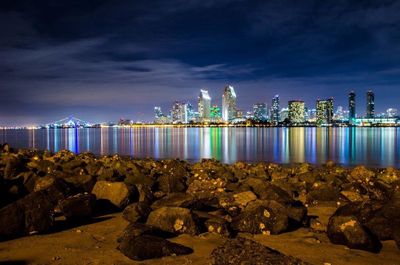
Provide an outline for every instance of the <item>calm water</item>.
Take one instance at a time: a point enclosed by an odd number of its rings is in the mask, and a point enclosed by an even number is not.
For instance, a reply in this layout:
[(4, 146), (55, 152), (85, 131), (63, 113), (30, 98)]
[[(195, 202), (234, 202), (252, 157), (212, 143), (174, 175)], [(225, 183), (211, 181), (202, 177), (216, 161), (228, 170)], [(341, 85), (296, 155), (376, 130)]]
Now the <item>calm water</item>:
[(88, 151), (102, 155), (117, 153), (123, 155), (129, 155), (133, 157), (174, 158), (178, 157), (192, 161), (197, 161), (203, 158), (214, 158), (226, 163), (233, 163), (238, 160), (251, 162), (258, 161), (270, 161), (280, 163), (286, 163), (307, 162), (317, 164), (332, 160), (345, 165), (365, 164), (373, 166), (391, 166), (400, 167), (400, 133), (399, 128), (100, 128), (87, 129), (11, 130), (0, 130), (0, 142), (7, 142), (12, 146), (18, 148), (28, 148), (47, 149), (55, 152), (65, 148), (77, 153)]

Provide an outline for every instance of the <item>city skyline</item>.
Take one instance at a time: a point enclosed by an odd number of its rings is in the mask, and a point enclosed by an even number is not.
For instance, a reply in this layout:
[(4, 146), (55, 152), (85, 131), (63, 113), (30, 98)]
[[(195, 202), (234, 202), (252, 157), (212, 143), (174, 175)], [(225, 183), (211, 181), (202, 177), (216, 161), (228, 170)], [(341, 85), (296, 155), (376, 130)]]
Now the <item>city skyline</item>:
[[(347, 107), (347, 92), (353, 90), (359, 95), (372, 88), (376, 92), (375, 113), (384, 112), (388, 107), (399, 108), (400, 86), (399, 66), (400, 56), (398, 41), (400, 37), (400, 2), (387, 0), (378, 1), (324, 1), (308, 0), (300, 2), (291, 0), (269, 1), (212, 0), (183, 2), (179, 0), (165, 1), (69, 1), (15, 1), (5, 0), (0, 3), (1, 34), (0, 39), (0, 94), (3, 100), (0, 106), (0, 124), (7, 125), (41, 124), (70, 115), (97, 122), (116, 120), (122, 117), (137, 120), (152, 120), (153, 114), (151, 110), (155, 105), (170, 109), (171, 102), (197, 98), (199, 88), (206, 88), (211, 95), (220, 95), (220, 89), (230, 82), (240, 99), (237, 104), (238, 110), (251, 110), (253, 104), (263, 100), (270, 106), (272, 97), (277, 93), (284, 104), (293, 99), (302, 99), (306, 105), (314, 104), (316, 98), (335, 97), (335, 104)], [(196, 109), (197, 103), (191, 100)]]

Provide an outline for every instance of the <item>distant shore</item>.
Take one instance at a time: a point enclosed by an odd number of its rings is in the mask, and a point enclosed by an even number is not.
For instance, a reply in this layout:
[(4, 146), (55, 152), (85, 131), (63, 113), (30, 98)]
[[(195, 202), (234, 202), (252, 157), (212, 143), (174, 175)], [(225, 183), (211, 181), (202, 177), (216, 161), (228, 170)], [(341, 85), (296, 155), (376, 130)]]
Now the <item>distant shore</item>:
[(104, 125), (82, 126), (70, 126), (56, 127), (34, 126), (0, 126), (0, 130), (4, 130), (37, 129), (53, 129), (92, 128), (395, 128), (400, 127), (400, 124), (385, 124), (363, 125), (350, 125), (346, 124), (326, 125), (322, 126), (312, 125), (277, 125), (255, 124), (206, 124), (208, 125), (202, 124), (133, 124), (131, 125)]

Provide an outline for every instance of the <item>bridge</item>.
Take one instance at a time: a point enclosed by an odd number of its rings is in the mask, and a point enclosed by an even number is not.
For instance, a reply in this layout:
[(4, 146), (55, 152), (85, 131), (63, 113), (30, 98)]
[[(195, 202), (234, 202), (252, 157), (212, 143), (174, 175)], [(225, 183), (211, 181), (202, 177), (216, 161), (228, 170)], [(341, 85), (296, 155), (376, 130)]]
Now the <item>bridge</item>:
[(85, 127), (89, 127), (93, 125), (88, 122), (72, 116), (70, 116), (56, 121), (52, 123), (46, 124), (45, 127), (52, 128), (70, 128)]

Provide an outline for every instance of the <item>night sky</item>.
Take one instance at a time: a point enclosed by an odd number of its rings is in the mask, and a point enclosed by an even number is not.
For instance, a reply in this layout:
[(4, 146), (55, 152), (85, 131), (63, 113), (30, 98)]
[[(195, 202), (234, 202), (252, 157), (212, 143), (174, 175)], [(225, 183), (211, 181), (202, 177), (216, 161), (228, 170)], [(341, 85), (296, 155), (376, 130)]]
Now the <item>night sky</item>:
[(315, 107), (315, 99), (334, 96), (335, 106), (342, 105), (347, 109), (347, 94), (351, 89), (357, 92), (357, 114), (365, 113), (365, 93), (370, 87), (376, 92), (376, 108), (379, 113), (390, 107), (400, 108), (400, 1), (372, 0), (325, 0), (277, 1), (183, 0), (130, 0), (0, 0), (0, 125), (23, 125), (49, 122), (71, 115), (93, 122), (114, 121), (122, 117), (137, 120), (152, 120), (154, 105), (160, 105), (164, 111), (169, 110), (174, 100), (190, 101), (197, 108), (197, 96), (201, 88), (208, 88), (214, 104), (220, 104), (223, 87), (229, 83), (235, 87), (240, 109), (249, 110), (254, 102), (267, 102), (270, 106), (273, 95), (280, 94), (283, 106), (291, 99), (304, 99), (309, 107)]

